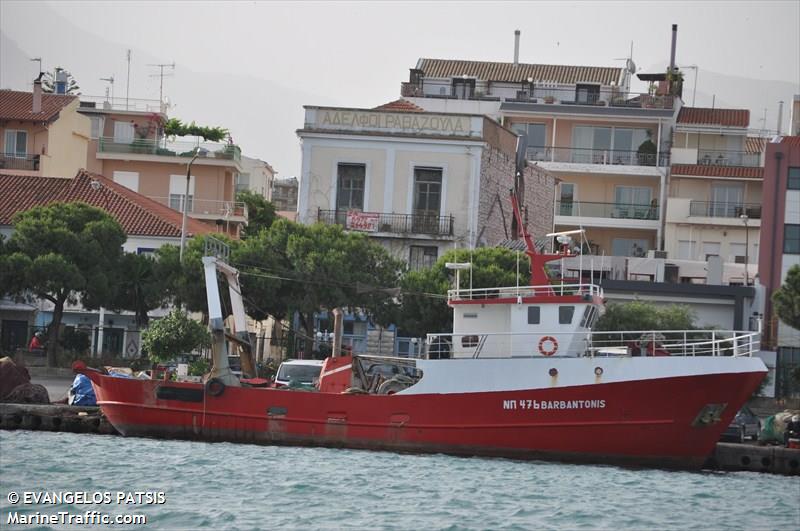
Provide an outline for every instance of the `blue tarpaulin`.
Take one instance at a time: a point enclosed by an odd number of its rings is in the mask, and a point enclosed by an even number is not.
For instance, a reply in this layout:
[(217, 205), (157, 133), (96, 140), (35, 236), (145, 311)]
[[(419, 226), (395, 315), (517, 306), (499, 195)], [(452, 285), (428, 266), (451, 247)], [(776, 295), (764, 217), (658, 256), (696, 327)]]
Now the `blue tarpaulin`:
[(72, 405), (87, 406), (96, 406), (96, 398), (90, 379), (86, 376), (82, 374), (77, 374), (70, 389), (70, 402)]

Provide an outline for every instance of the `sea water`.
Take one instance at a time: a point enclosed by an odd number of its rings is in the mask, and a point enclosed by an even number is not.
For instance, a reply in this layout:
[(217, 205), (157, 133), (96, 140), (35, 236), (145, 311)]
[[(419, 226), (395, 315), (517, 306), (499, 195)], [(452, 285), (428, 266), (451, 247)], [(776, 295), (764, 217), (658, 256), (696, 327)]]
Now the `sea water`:
[[(800, 529), (800, 478), (747, 472), (689, 472), (507, 460), (494, 458), (464, 458), (441, 455), (416, 455), (351, 450), (205, 443), (27, 431), (0, 431), (0, 529), (61, 529), (65, 525), (9, 525), (9, 514), (16, 513), (15, 518), (60, 512), (74, 514), (145, 515), (146, 525), (114, 525), (115, 529), (392, 529), (404, 530), (517, 529), (607, 529), (656, 530), (679, 529), (773, 529), (783, 531)], [(39, 503), (10, 502), (11, 494), (33, 496), (32, 492), (62, 494), (62, 500), (38, 498)], [(127, 497), (127, 493), (152, 492), (151, 498), (138, 500)], [(76, 523), (72, 528), (83, 529), (88, 526)], [(111, 502), (102, 499), (106, 492)]]

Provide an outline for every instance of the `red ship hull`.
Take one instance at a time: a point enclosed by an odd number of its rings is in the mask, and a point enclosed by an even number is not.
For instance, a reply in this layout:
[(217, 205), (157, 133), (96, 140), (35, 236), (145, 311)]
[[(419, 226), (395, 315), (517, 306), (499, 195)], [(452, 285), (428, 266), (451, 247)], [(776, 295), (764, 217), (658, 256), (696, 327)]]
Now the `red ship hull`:
[[(341, 447), (412, 452), (437, 452), (459, 455), (497, 456), (530, 459), (553, 459), (577, 462), (615, 463), (687, 468), (699, 468), (712, 451), (722, 432), (765, 375), (761, 372), (697, 375), (544, 389), (442, 394), (355, 395), (241, 387), (227, 387), (221, 396), (210, 396), (200, 384), (109, 377), (92, 370), (80, 370), (92, 379), (98, 402), (109, 421), (122, 435), (212, 441)], [(709, 424), (696, 421), (705, 407), (715, 404), (726, 404), (719, 418)]]

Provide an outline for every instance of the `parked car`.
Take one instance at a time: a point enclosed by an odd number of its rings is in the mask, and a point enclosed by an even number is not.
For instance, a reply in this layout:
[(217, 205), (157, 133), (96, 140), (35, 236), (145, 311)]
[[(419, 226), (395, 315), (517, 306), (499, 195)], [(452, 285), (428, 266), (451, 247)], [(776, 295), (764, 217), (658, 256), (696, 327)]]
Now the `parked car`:
[(310, 386), (315, 384), (319, 378), (323, 364), (323, 360), (287, 360), (282, 363), (277, 371), (274, 383), (274, 387), (281, 387), (288, 386), (290, 383)]
[(761, 430), (761, 421), (748, 407), (744, 406), (738, 412), (728, 427), (722, 435), (721, 440), (742, 443), (748, 438), (753, 440), (757, 440)]

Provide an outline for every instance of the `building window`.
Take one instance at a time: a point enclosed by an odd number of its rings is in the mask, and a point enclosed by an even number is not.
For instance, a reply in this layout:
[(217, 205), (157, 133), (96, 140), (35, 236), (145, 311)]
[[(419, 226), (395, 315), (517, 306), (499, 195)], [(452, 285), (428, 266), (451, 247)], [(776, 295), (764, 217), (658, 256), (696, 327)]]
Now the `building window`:
[(572, 183), (561, 182), (558, 186), (559, 190), (559, 202), (558, 215), (567, 216), (572, 216), (575, 197), (575, 191), (576, 185)]
[(528, 309), (528, 324), (532, 325), (536, 325), (540, 324), (540, 306), (529, 306)]
[(4, 152), (6, 157), (23, 158), (27, 158), (27, 132), (22, 130), (6, 130), (5, 135), (5, 147)]
[(512, 126), (513, 130), (519, 134), (527, 136), (527, 146), (526, 156), (529, 160), (538, 161), (545, 161), (549, 160), (549, 155), (546, 148), (546, 128), (545, 124), (535, 123), (517, 123)]
[(800, 167), (790, 167), (788, 170), (788, 176), (787, 189), (792, 190), (800, 190)]
[(559, 324), (571, 324), (573, 319), (575, 308), (574, 306), (559, 306)]
[(645, 257), (649, 248), (649, 240), (645, 239), (615, 238), (612, 241), (612, 256)]
[(600, 95), (600, 86), (591, 84), (576, 84), (576, 103), (587, 104), (595, 104), (598, 102)]
[(652, 189), (644, 187), (617, 186), (615, 190), (615, 207), (613, 213), (613, 217), (628, 219), (655, 219), (654, 205), (651, 203)]
[(133, 191), (138, 192), (139, 179), (139, 172), (117, 171), (113, 171), (113, 178), (114, 182), (122, 185)]
[[(184, 201), (186, 186), (186, 175), (170, 175), (170, 185), (169, 204), (170, 208), (183, 212), (184, 208)], [(188, 200), (186, 206), (186, 212), (193, 212), (193, 199), (195, 191), (195, 177), (191, 175)]]
[(784, 227), (784, 253), (789, 254), (800, 254), (800, 224), (786, 224)]
[(104, 126), (105, 117), (101, 116), (90, 116), (91, 126), (91, 139), (97, 139), (101, 137), (103, 132)]
[(435, 234), (439, 233), (439, 219), (441, 202), (442, 168), (436, 168), (414, 167), (414, 187), (413, 230), (418, 233)]
[(366, 164), (339, 163), (338, 168), (337, 193), (337, 200), (336, 205), (338, 210), (363, 210), (364, 204), (364, 196), (366, 169)]
[(468, 99), (473, 97), (475, 89), (475, 79), (453, 78), (452, 89), (453, 91), (451, 95), (459, 99)]
[(743, 213), (742, 209), (742, 205), (744, 193), (744, 187), (740, 184), (729, 184), (712, 184), (712, 204), (711, 213), (712, 217), (723, 217), (734, 218)]
[(238, 173), (236, 177), (236, 192), (244, 191), (249, 190), (250, 186), (250, 173)]
[(572, 145), (573, 149), (572, 162), (600, 164), (639, 164), (637, 150), (648, 138), (647, 130), (635, 128), (599, 127), (591, 126), (575, 126), (573, 130)]
[(117, 143), (129, 144), (133, 142), (134, 138), (134, 124), (131, 122), (124, 122), (118, 121), (114, 123), (114, 142)]
[(416, 271), (423, 269), (431, 268), (435, 263), (438, 257), (438, 248), (434, 246), (410, 246), (410, 256), (409, 261), (410, 269)]

